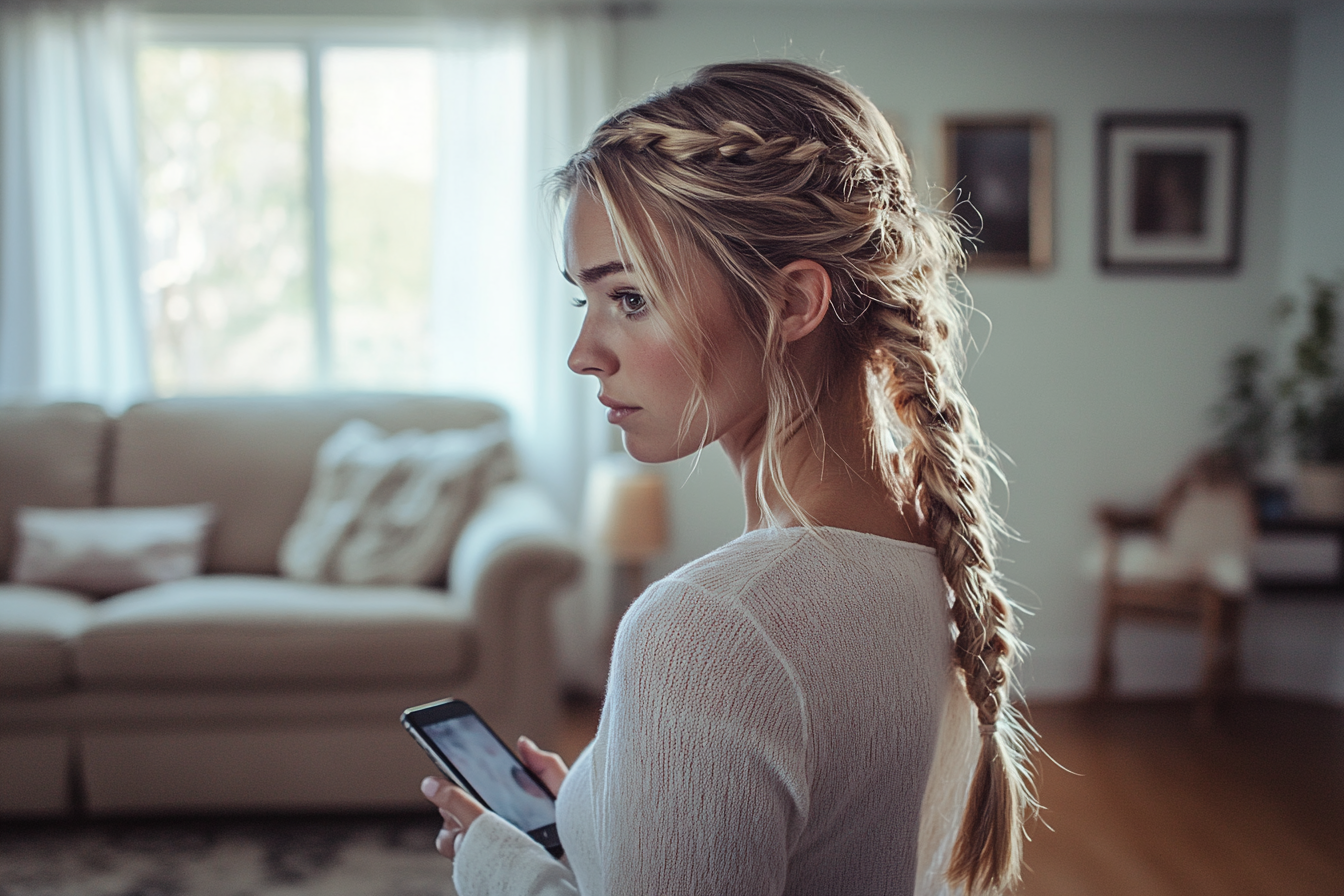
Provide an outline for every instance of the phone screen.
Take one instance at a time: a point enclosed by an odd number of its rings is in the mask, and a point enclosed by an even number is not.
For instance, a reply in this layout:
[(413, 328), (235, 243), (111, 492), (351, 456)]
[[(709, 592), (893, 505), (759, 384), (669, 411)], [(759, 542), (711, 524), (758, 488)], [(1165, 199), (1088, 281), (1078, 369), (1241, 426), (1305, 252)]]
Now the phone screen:
[(476, 715), (464, 715), (424, 724), (421, 730), (431, 740), (491, 809), (506, 820), (525, 831), (533, 831), (556, 823), (555, 802)]

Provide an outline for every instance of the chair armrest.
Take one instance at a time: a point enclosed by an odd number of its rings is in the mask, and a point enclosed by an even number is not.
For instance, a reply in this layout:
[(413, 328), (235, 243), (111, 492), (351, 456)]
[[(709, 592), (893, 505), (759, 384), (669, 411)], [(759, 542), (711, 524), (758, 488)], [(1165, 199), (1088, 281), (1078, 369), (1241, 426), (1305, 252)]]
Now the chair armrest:
[(1094, 517), (1107, 536), (1115, 536), (1127, 532), (1157, 531), (1158, 526), (1158, 512), (1153, 509), (1123, 508), (1117, 505), (1101, 504), (1094, 507)]
[(563, 587), (578, 579), (584, 563), (563, 520), (546, 496), (533, 484), (515, 481), (494, 488), (463, 530), (449, 563), (449, 590), (468, 603), (476, 626), (477, 648), (472, 703), (507, 741), (521, 732), (538, 739), (551, 737), (559, 716), (560, 690), (553, 626), (552, 601)]

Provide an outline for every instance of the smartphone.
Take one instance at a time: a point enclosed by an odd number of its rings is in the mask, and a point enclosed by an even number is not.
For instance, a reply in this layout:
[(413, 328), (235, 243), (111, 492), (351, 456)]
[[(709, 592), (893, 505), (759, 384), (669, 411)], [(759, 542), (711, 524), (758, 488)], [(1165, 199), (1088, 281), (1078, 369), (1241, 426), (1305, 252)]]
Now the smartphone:
[(555, 798), (537, 776), (524, 766), (512, 751), (466, 702), (453, 698), (406, 709), (401, 716), (402, 724), (449, 779), (472, 795), (486, 807), (525, 832), (557, 858), (563, 855), (556, 824)]

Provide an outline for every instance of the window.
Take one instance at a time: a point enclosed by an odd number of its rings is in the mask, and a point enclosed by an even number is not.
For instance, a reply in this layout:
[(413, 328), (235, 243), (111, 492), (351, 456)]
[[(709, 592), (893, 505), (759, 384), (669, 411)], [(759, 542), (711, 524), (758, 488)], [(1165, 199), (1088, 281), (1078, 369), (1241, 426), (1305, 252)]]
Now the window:
[(156, 388), (160, 394), (353, 388), (427, 389), (435, 385), (432, 252), (440, 150), (439, 54), (430, 46), (349, 44), (308, 40), (280, 43), (165, 40), (145, 42), (137, 54), (146, 262), (143, 278)]

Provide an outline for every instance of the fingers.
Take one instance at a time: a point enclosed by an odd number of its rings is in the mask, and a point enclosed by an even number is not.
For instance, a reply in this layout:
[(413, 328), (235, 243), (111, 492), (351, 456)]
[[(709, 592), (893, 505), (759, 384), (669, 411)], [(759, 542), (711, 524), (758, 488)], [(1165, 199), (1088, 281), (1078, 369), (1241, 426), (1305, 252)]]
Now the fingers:
[(524, 764), (540, 778), (553, 795), (558, 794), (561, 786), (568, 772), (567, 764), (555, 753), (541, 750), (530, 738), (522, 737), (518, 740), (519, 754)]
[(465, 832), (455, 824), (445, 821), (444, 825), (438, 833), (435, 840), (435, 847), (438, 852), (447, 858), (454, 859)]
[(421, 786), (422, 793), (438, 808), (443, 821), (443, 826), (436, 838), (435, 845), (439, 852), (449, 858), (454, 858), (468, 827), (487, 810), (471, 795), (441, 778), (431, 776), (424, 779)]

